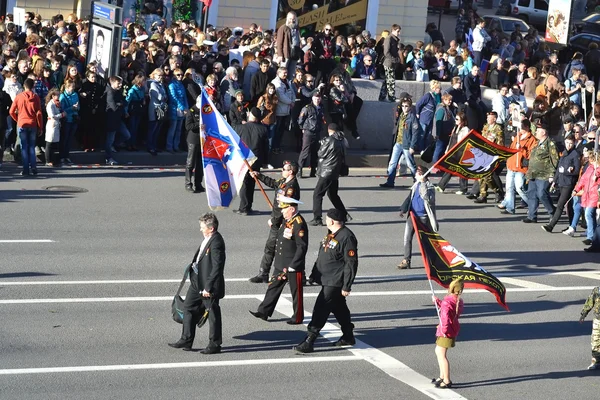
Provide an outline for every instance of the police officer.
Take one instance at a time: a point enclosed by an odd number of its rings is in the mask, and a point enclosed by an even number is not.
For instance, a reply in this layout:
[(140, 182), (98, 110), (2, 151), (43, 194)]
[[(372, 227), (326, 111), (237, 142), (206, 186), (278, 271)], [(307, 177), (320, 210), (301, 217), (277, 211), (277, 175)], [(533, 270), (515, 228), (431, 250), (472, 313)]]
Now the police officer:
[(303, 288), (306, 253), (308, 249), (308, 229), (305, 220), (298, 212), (298, 204), (302, 204), (299, 200), (279, 195), (279, 206), (285, 220), (281, 225), (278, 231), (276, 241), (276, 253), (274, 263), (274, 269), (275, 273), (272, 277), (263, 301), (256, 312), (249, 311), (255, 317), (266, 321), (273, 313), (278, 300), (286, 283), (289, 282), (293, 300), (294, 315), (286, 322), (291, 325), (301, 324), (304, 318), (303, 299)]
[(331, 208), (327, 213), (326, 224), (330, 233), (322, 240), (316, 262), (311, 275), (314, 280), (322, 284), (321, 290), (316, 300), (311, 321), (308, 326), (308, 336), (299, 344), (293, 348), (297, 353), (309, 353), (314, 350), (313, 345), (320, 331), (327, 321), (329, 316), (332, 312), (342, 329), (342, 337), (334, 345), (338, 347), (355, 344), (353, 330), (354, 326), (351, 322), (350, 312), (346, 303), (346, 297), (350, 294), (351, 288), (357, 272), (358, 262), (357, 240), (353, 232), (345, 226), (346, 212)]
[(279, 229), (283, 221), (282, 211), (277, 200), (280, 195), (298, 200), (300, 199), (300, 188), (296, 177), (298, 170), (298, 165), (293, 161), (286, 161), (283, 162), (282, 174), (282, 178), (277, 180), (264, 175), (259, 172), (252, 172), (251, 174), (268, 186), (276, 190), (271, 217), (268, 222), (270, 229), (265, 248), (258, 275), (249, 279), (250, 282), (257, 283), (267, 283), (269, 280), (269, 272), (274, 259), (276, 240)]

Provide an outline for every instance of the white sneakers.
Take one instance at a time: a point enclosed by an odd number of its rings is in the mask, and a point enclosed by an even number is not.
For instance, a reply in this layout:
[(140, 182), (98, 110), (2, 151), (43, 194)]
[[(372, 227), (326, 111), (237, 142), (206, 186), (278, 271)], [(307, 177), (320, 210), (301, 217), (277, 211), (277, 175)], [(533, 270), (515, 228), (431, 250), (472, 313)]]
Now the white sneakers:
[(565, 235), (572, 237), (574, 237), (575, 233), (575, 231), (570, 225), (567, 229), (562, 232)]

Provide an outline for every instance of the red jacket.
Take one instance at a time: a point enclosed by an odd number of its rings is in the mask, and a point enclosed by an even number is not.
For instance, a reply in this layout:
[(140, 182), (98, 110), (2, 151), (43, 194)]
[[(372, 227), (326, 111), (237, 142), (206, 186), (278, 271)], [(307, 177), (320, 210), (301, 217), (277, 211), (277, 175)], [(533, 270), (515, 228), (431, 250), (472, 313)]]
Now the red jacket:
[(595, 167), (590, 163), (576, 185), (574, 190), (577, 192), (583, 190), (583, 193), (581, 197), (581, 206), (588, 208), (596, 208), (599, 197), (598, 191), (600, 180), (600, 167)]
[(33, 128), (39, 131), (43, 129), (42, 113), (40, 99), (38, 95), (31, 91), (24, 91), (16, 96), (10, 108), (9, 113), (12, 118), (17, 122), (17, 127), (28, 128)]
[(444, 297), (443, 301), (436, 298), (436, 302), (439, 308), (440, 323), (437, 327), (436, 334), (437, 337), (457, 338), (460, 329), (459, 318), (463, 311), (463, 303), (462, 299), (459, 300), (458, 311), (457, 310), (457, 301), (456, 303), (457, 296), (451, 294)]

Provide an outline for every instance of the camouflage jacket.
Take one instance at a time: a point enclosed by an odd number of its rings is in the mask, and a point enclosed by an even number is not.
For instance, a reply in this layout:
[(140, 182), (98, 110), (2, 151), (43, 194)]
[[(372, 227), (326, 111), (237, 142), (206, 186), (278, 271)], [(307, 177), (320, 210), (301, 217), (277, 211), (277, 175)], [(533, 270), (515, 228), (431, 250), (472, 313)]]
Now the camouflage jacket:
[(495, 124), (490, 128), (489, 124), (485, 124), (482, 131), (482, 136), (488, 140), (496, 144), (504, 146), (504, 134), (502, 129), (499, 124)]
[(587, 299), (585, 303), (581, 312), (581, 318), (584, 319), (593, 308), (594, 314), (594, 319), (600, 319), (600, 287), (595, 287)]
[(531, 151), (529, 160), (529, 164), (526, 176), (529, 179), (537, 179), (546, 180), (554, 176), (559, 159), (559, 157), (555, 142), (549, 138), (547, 138), (539, 142)]

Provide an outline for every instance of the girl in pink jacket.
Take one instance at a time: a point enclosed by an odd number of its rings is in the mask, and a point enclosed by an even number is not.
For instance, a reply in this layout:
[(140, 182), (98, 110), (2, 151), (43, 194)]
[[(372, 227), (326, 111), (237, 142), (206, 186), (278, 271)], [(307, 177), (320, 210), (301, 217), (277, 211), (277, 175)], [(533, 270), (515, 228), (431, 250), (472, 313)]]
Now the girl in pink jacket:
[(448, 290), (448, 295), (441, 300), (434, 296), (432, 296), (433, 301), (439, 309), (439, 313), (440, 323), (437, 327), (436, 334), (436, 345), (435, 352), (438, 361), (440, 373), (439, 378), (433, 378), (432, 381), (437, 388), (452, 388), (452, 382), (450, 379), (450, 371), (449, 362), (446, 355), (449, 348), (455, 346), (455, 340), (458, 335), (460, 329), (459, 318), (463, 311), (463, 302), (460, 297), (464, 286), (462, 278), (457, 278), (450, 283)]
[(586, 239), (582, 242), (587, 245), (591, 245), (594, 232), (596, 228), (596, 209), (598, 205), (599, 197), (598, 191), (600, 180), (600, 161), (599, 153), (590, 153), (588, 157), (589, 165), (578, 181), (572, 194), (581, 197), (581, 207), (585, 209), (585, 217), (587, 226), (586, 235)]

